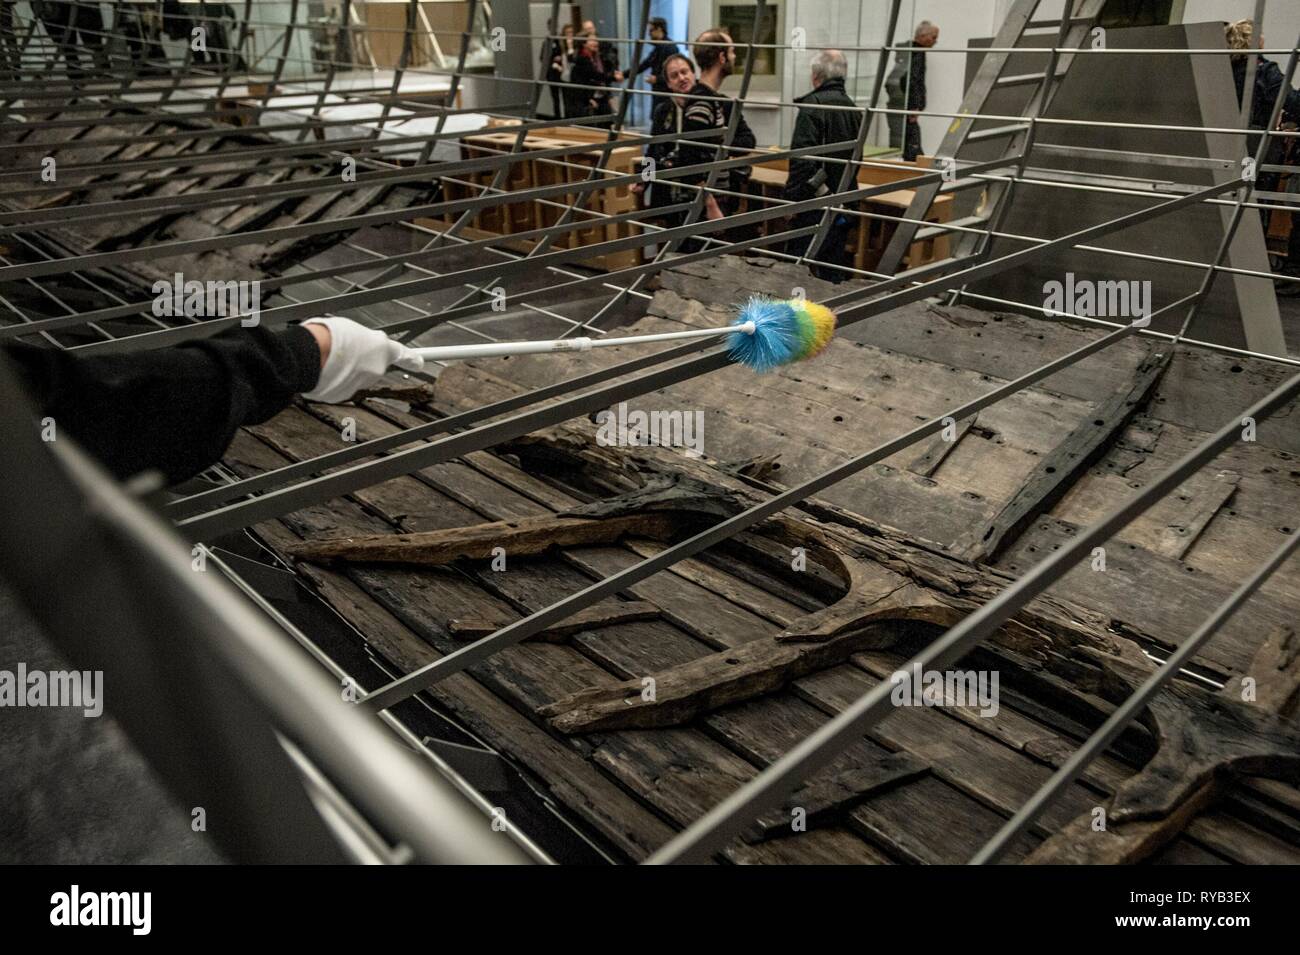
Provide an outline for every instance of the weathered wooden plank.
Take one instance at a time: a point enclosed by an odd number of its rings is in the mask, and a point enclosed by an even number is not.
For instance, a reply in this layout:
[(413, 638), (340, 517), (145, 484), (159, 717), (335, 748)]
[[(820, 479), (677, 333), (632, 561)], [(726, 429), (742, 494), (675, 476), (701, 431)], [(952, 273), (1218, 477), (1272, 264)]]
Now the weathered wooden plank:
[[(664, 571), (630, 587), (627, 592), (637, 599), (650, 601), (660, 607), (664, 618), (711, 647), (720, 648), (735, 647), (779, 631), (779, 626), (724, 599), (670, 571)], [(637, 556), (624, 549), (587, 547), (567, 549), (563, 559), (597, 577), (607, 577), (640, 561)]]
[[(562, 804), (633, 861), (643, 858), (669, 838), (673, 830), (598, 771), (571, 745), (560, 742), (464, 672), (448, 678), (426, 692), (495, 749), (537, 775)], [(299, 569), (326, 601), (347, 620), (379, 654), (406, 673), (438, 658), (441, 654), (379, 604), (355, 582), (342, 575), (307, 565)], [(285, 458), (241, 431), (236, 436), (226, 460), (247, 475), (283, 465)], [(342, 501), (333, 503), (330, 522), (304, 521), (298, 523), (302, 533), (337, 530), (348, 514), (363, 528), (379, 520), (357, 507)], [(274, 521), (257, 529), (271, 532), (280, 545), (295, 538)]]
[(950, 437), (942, 433), (933, 439), (923, 452), (908, 465), (906, 470), (924, 477), (931, 477), (948, 454), (965, 435), (978, 418), (978, 414), (964, 418), (957, 422), (953, 433)]
[[(426, 691), (496, 750), (536, 774), (562, 804), (634, 861), (642, 858), (670, 838), (672, 830), (629, 797), (587, 762), (578, 751), (554, 739), (466, 674), (457, 674)], [(330, 605), (347, 619), (381, 655), (407, 673), (439, 658), (439, 654), (345, 577), (323, 569), (308, 567), (303, 571)]]
[(891, 859), (842, 826), (820, 829), (754, 844), (741, 844), (728, 849), (725, 854), (733, 863), (745, 865), (868, 865), (891, 864)]
[(755, 768), (717, 743), (693, 730), (675, 729), (655, 731), (626, 731), (606, 736), (593, 754), (592, 759), (629, 790), (679, 826), (688, 825), (754, 776)]
[[(697, 584), (713, 593), (749, 610), (773, 623), (784, 626), (804, 615), (807, 611), (780, 596), (732, 575), (701, 559), (691, 558), (674, 564), (672, 571), (682, 578)], [(627, 544), (628, 549), (642, 557), (652, 557), (666, 549), (666, 545), (654, 541), (630, 540)]]
[[(1054, 583), (1052, 591), (1064, 599), (1087, 606), (1106, 607), (1117, 628), (1142, 632), (1170, 651), (1181, 643), (1232, 593), (1239, 581), (1229, 582), (1196, 567), (1163, 557), (1131, 544), (1118, 546), (1107, 545), (1105, 571), (1093, 570), (1091, 558), (1082, 562)], [(1295, 610), (1260, 592), (1242, 606), (1197, 654), (1197, 662), (1221, 674), (1243, 673), (1267, 633), (1296, 619)], [(1042, 517), (999, 563), (999, 567), (1018, 574), (1067, 541), (1078, 531), (1074, 524)]]
[(953, 551), (972, 560), (983, 562), (994, 560), (1041, 514), (1047, 511), (1064, 496), (1068, 489), (1123, 431), (1131, 419), (1148, 400), (1172, 353), (1167, 348), (1163, 353), (1155, 350), (1135, 371), (1127, 387), (1117, 390), (1091, 412), (1092, 420), (1083, 420), (1057, 445), (1041, 457), (1037, 466), (1015, 495), (1002, 505), (990, 522), (962, 539)]
[[(531, 639), (547, 642), (561, 642), (582, 631), (629, 623), (656, 619), (660, 613), (659, 608), (647, 602), (637, 601), (602, 601), (538, 632)], [(472, 640), (489, 636), (501, 628), (497, 623), (480, 618), (462, 618), (449, 621), (449, 630), (454, 637), (464, 640)]]
[[(1020, 807), (1051, 775), (1049, 768), (1018, 756), (1007, 748), (971, 728), (924, 707), (898, 707), (868, 734), (871, 739), (893, 750), (904, 749), (930, 762), (933, 774), (995, 811), (1007, 815)], [(841, 711), (871, 689), (877, 681), (857, 668), (845, 664), (799, 680), (794, 685), (799, 696), (830, 713)], [(1034, 827), (1039, 836), (1048, 835), (1100, 802), (1101, 795), (1076, 783), (1047, 808)]]
[(323, 563), (343, 561), (405, 565), (443, 566), (462, 559), (483, 561), (500, 556), (505, 558), (535, 556), (556, 548), (614, 543), (629, 535), (670, 536), (681, 522), (668, 512), (642, 512), (628, 515), (602, 518), (558, 517), (522, 518), (433, 531), (340, 538), (336, 540), (306, 541), (291, 550), (295, 559)]
[[(359, 490), (348, 496), (362, 504), (388, 516), (403, 530), (418, 531), (478, 523), (480, 515), (442, 495), (430, 494), (418, 480), (404, 476)], [(248, 430), (295, 461), (338, 450), (345, 445), (341, 431), (331, 427), (296, 408), (290, 408), (263, 424)], [(358, 429), (362, 426), (358, 408)]]
[[(749, 842), (784, 835), (793, 835), (824, 826), (842, 818), (847, 810), (878, 792), (909, 782), (927, 773), (928, 764), (906, 753), (869, 752), (864, 741), (841, 754), (830, 767), (821, 771), (794, 790), (780, 807), (758, 817), (745, 837)], [(734, 749), (739, 746), (748, 759), (751, 753), (765, 764), (775, 758), (769, 740), (780, 735), (772, 732), (771, 720), (779, 715), (788, 715), (789, 705), (798, 703), (787, 697), (776, 701), (744, 704), (733, 711), (717, 714), (706, 723)]]

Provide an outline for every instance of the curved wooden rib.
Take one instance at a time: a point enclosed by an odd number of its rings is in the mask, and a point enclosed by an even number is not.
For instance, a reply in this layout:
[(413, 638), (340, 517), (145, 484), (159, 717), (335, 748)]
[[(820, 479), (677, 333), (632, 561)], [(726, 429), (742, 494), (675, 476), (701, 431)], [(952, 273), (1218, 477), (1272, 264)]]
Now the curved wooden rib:
[[(1025, 861), (1037, 864), (1129, 864), (1142, 861), (1177, 835), (1197, 815), (1224, 795), (1234, 777), (1245, 774), (1300, 780), (1300, 728), (1293, 717), (1300, 688), (1300, 641), (1291, 629), (1276, 630), (1258, 651), (1249, 671), (1258, 684), (1258, 696), (1252, 701), (1243, 700), (1240, 682), (1234, 681), (1217, 694), (1175, 679), (1148, 702), (1146, 722), (1159, 742), (1155, 756), (1137, 773), (1120, 785), (1105, 806), (1105, 829), (1095, 829), (1093, 812), (1082, 814), (1038, 847)], [(1151, 672), (1154, 664), (1089, 652), (1107, 676), (1102, 685), (1114, 703), (1135, 690)]]

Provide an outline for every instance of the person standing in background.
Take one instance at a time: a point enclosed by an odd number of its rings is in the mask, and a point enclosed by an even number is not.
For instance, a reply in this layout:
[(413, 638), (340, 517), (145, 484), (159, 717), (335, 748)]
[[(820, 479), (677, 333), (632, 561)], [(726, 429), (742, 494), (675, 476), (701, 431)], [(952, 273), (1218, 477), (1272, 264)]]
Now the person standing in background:
[(555, 25), (553, 19), (548, 19), (546, 29), (547, 35), (543, 40), (541, 51), (541, 59), (543, 78), (549, 88), (552, 105), (552, 116), (557, 119), (562, 117), (561, 94), (560, 82), (563, 68), (561, 40), (555, 36)]
[(624, 77), (621, 71), (617, 48), (613, 42), (599, 38), (594, 19), (585, 19), (582, 24), (582, 34), (588, 36), (597, 37), (599, 45), (599, 55), (606, 75), (612, 77), (613, 82), (621, 81)]
[[(730, 122), (732, 111), (742, 109), (735, 101), (719, 93), (720, 86), (735, 70), (736, 54), (731, 36), (722, 28), (713, 28), (700, 34), (692, 48), (700, 73), (683, 116), (683, 132), (692, 132), (710, 129), (725, 130)], [(741, 113), (738, 117), (729, 151), (718, 149), (723, 137), (681, 143), (679, 154), (684, 164), (703, 164), (714, 160), (735, 158), (738, 151), (753, 150), (756, 145), (756, 137)], [(736, 213), (750, 176), (750, 166), (735, 166), (723, 171), (715, 181), (726, 191), (706, 197), (706, 216), (712, 220)], [(708, 176), (702, 172), (691, 181), (703, 182)]]
[(568, 118), (585, 115), (584, 108), (585, 98), (583, 91), (572, 89), (574, 63), (578, 58), (580, 46), (572, 23), (565, 23), (561, 29), (561, 36), (558, 42), (559, 58), (553, 61), (552, 72), (553, 82), (560, 86), (563, 117)]
[(662, 18), (652, 18), (649, 23), (650, 42), (651, 48), (650, 52), (635, 69), (635, 75), (649, 69), (648, 80), (653, 91), (666, 92), (668, 87), (665, 69), (667, 60), (674, 55), (681, 55), (677, 43), (667, 40), (667, 21)]
[[(680, 53), (669, 55), (662, 65), (663, 79), (671, 95), (655, 98), (650, 135), (654, 137), (681, 132), (683, 128), (683, 114), (687, 104), (689, 94), (696, 84), (695, 68), (689, 58)], [(648, 206), (655, 210), (663, 210), (672, 206), (691, 203), (693, 191), (676, 184), (677, 180), (657, 178), (657, 173), (685, 164), (678, 157), (680, 143), (673, 139), (648, 144), (645, 157), (653, 164), (651, 182), (635, 182), (631, 187), (632, 193), (640, 195), (648, 191)], [(671, 211), (656, 211), (656, 218), (667, 228), (681, 225), (685, 219), (686, 209)]]
[(888, 114), (891, 148), (901, 148), (904, 161), (913, 161), (923, 152), (918, 114), (926, 108), (926, 66), (925, 51), (936, 43), (939, 36), (939, 28), (927, 19), (917, 25), (912, 42), (897, 52), (894, 69), (887, 78), (888, 107), (892, 110), (908, 110), (905, 116), (902, 112)]
[[(1247, 154), (1256, 155), (1262, 133), (1268, 126), (1279, 96), (1284, 97), (1278, 124), (1300, 124), (1300, 91), (1286, 87), (1285, 78), (1277, 63), (1257, 54), (1248, 125), (1251, 130), (1259, 131), (1246, 137)], [(1225, 38), (1228, 48), (1234, 51), (1230, 60), (1239, 106), (1243, 105), (1246, 78), (1251, 57), (1248, 50), (1263, 48), (1263, 36), (1256, 37), (1253, 20), (1243, 19), (1225, 25)], [(1300, 278), (1300, 216), (1291, 211), (1291, 228), (1286, 257), (1278, 272), (1290, 278)], [(1294, 154), (1294, 141), (1283, 137), (1272, 137), (1265, 154), (1264, 163), (1270, 165), (1283, 165), (1296, 160), (1288, 159), (1288, 149)], [(1276, 192), (1281, 182), (1280, 173), (1260, 170), (1255, 184), (1257, 191)], [(1300, 295), (1300, 282), (1276, 281), (1278, 295)], [(1260, 219), (1266, 235), (1275, 210), (1259, 209)], [(1295, 189), (1289, 180), (1288, 191)]]
[[(846, 163), (852, 159), (863, 115), (846, 91), (847, 59), (839, 50), (821, 50), (811, 60), (811, 92), (795, 100), (800, 105), (790, 146), (794, 150), (840, 143), (844, 147), (830, 154), (791, 157), (783, 198), (796, 203), (836, 192)], [(852, 224), (845, 213), (836, 213), (817, 255), (817, 261), (844, 266), (849, 265), (848, 240)], [(819, 225), (824, 210), (812, 208), (793, 217), (790, 227), (796, 229)], [(807, 235), (790, 239), (786, 244), (787, 254), (803, 256), (813, 236)], [(813, 272), (818, 278), (837, 283), (848, 277), (841, 270), (812, 265)]]
[(574, 115), (583, 116), (593, 116), (607, 113), (610, 108), (610, 78), (605, 69), (605, 64), (600, 55), (599, 40), (593, 35), (586, 35), (573, 65), (572, 80), (574, 87), (573, 103), (581, 110)]

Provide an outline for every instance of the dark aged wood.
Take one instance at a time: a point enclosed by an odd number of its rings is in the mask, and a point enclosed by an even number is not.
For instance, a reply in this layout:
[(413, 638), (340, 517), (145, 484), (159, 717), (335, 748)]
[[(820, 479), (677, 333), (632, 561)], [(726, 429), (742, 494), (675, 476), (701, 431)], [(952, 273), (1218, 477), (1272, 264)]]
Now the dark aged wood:
[[(822, 532), (780, 515), (770, 522), (770, 535), (793, 548), (803, 547), (810, 560), (837, 573), (846, 591), (832, 606), (803, 616), (774, 637), (756, 640), (654, 674), (656, 692), (652, 700), (643, 695), (642, 677), (612, 686), (593, 687), (549, 704), (541, 712), (565, 733), (680, 724), (703, 712), (773, 690), (801, 676), (842, 661), (858, 651), (893, 644), (899, 630), (878, 624), (917, 621), (945, 627), (953, 625), (1001, 587), (978, 568), (945, 558), (947, 576), (928, 574), (897, 549), (882, 561), (881, 537), (860, 540), (869, 562), (853, 557), (854, 544), (833, 532)], [(513, 555), (537, 554), (553, 546), (610, 543), (632, 533), (665, 539), (680, 531), (665, 517), (679, 501), (688, 508), (677, 516), (684, 522), (706, 512), (716, 517), (739, 509), (745, 501), (740, 492), (705, 483), (715, 472), (706, 466), (675, 459), (678, 475), (657, 474), (654, 469), (668, 465), (650, 452), (639, 463), (647, 477), (645, 488), (568, 512), (609, 515), (595, 518), (537, 518), (413, 535), (396, 535), (299, 545), (290, 550), (295, 559), (440, 564), (461, 557), (486, 558), (496, 546)], [(1052, 607), (1048, 615), (1028, 608), (1006, 627), (1000, 639), (1007, 646), (1038, 654), (1064, 634), (1108, 648), (1112, 640), (1098, 620), (1088, 627), (1082, 609)], [(566, 461), (595, 483), (611, 472), (620, 483), (627, 475), (624, 453), (584, 441), (581, 461)], [(576, 425), (560, 428), (561, 437), (532, 438), (511, 446), (516, 452), (536, 451), (554, 467), (574, 451)], [(745, 487), (743, 494), (753, 500), (756, 493)]]
[(1149, 398), (1170, 361), (1172, 349), (1153, 349), (1136, 370), (1127, 386), (1115, 392), (1096, 408), (1094, 417), (1081, 422), (1069, 435), (1040, 460), (1019, 491), (1005, 503), (990, 522), (959, 541), (953, 551), (971, 560), (982, 562), (994, 560), (1039, 516), (1059, 501), (1090, 465), (1103, 455)]
[(927, 478), (935, 472), (943, 461), (975, 423), (978, 418), (978, 414), (963, 419), (956, 423), (955, 433), (950, 440), (941, 433), (933, 439), (922, 454), (908, 465), (907, 470)]
[[(561, 642), (580, 632), (620, 624), (658, 619), (660, 615), (659, 607), (644, 601), (631, 601), (613, 602), (603, 601), (572, 615), (561, 622), (550, 626), (534, 635), (531, 639), (540, 641)], [(471, 640), (490, 635), (499, 629), (499, 625), (482, 618), (459, 618), (449, 621), (448, 628), (452, 636), (464, 640)]]
[(763, 814), (744, 837), (748, 843), (791, 832), (793, 824), (792, 810), (802, 810), (801, 823), (811, 828), (832, 819), (837, 819), (848, 809), (874, 793), (916, 778), (929, 771), (929, 764), (905, 752), (886, 754), (876, 759), (862, 759), (830, 776), (822, 775), (796, 789), (785, 802), (782, 808)]
[[(762, 844), (773, 848), (760, 858), (768, 860), (813, 861), (834, 850), (845, 860), (881, 861), (863, 853), (862, 844), (851, 832), (881, 847), (893, 860), (920, 862), (964, 862), (1000, 825), (1000, 815), (1009, 814), (1032, 789), (1033, 779), (1027, 778), (1013, 788), (991, 789), (980, 779), (982, 763), (1001, 765), (995, 757), (1010, 744), (1025, 753), (1040, 752), (1048, 731), (1029, 727), (1017, 738), (1000, 732), (1008, 717), (1005, 709), (996, 720), (972, 720), (967, 732), (976, 731), (976, 737), (952, 736), (953, 731), (962, 729), (947, 712), (924, 733), (906, 738), (887, 736), (891, 749), (899, 747), (926, 761), (927, 757), (915, 750), (917, 746), (936, 758), (940, 778), (922, 777), (876, 793), (811, 827), (808, 833), (780, 835), (773, 829), (773, 840)], [(781, 753), (781, 748), (790, 745), (817, 725), (796, 715), (790, 706), (810, 707), (779, 693), (720, 710), (707, 717), (708, 730), (733, 751), (742, 753), (751, 763), (763, 764)], [(684, 748), (686, 736), (635, 732), (627, 735), (618, 758), (597, 761), (619, 780), (618, 786), (637, 791), (637, 772), (659, 772), (683, 759), (721, 758), (725, 750), (715, 751), (702, 741)], [(1277, 847), (1258, 831), (1233, 820), (1206, 816), (1196, 819), (1189, 831), (1195, 831), (1201, 844), (1213, 846), (1228, 857), (1237, 857), (1246, 846), (1255, 859), (1277, 855)], [(667, 816), (681, 824), (690, 819), (695, 811), (686, 795), (694, 785), (705, 785), (715, 801), (735, 787), (725, 774), (710, 770), (699, 778), (675, 772), (665, 777), (652, 789), (643, 790), (654, 805), (674, 808)], [(488, 687), (514, 701), (537, 700), (537, 694), (528, 688), (538, 681), (556, 680), (559, 673), (533, 666), (527, 675), (506, 650), (500, 663), (489, 673), (484, 672)], [(764, 577), (784, 570), (784, 576), (793, 575), (788, 566), (789, 547), (747, 533), (729, 553), (736, 557), (761, 556)], [(622, 635), (629, 627), (614, 627), (574, 638), (590, 652), (596, 652), (602, 660), (614, 661)], [(405, 510), (414, 502), (411, 495), (393, 486), (411, 480), (402, 479), (371, 490), (366, 507), (381, 513), (394, 505)], [(393, 571), (362, 577), (365, 587), (380, 585), (384, 589), (375, 591), (383, 603), (399, 598), (401, 573)], [(564, 802), (586, 818), (616, 820), (621, 810), (611, 808), (608, 816), (552, 781)], [(1179, 840), (1162, 854), (1162, 858), (1200, 861), (1219, 861), (1187, 840)], [(647, 655), (642, 661), (628, 656), (625, 663), (614, 667), (624, 678), (653, 671), (667, 659), (660, 653), (656, 661)], [(825, 581), (826, 595), (833, 599), (844, 578), (843, 570), (828, 572), (810, 555), (809, 567), (818, 569), (814, 579)], [(514, 469), (502, 472), (498, 458), (494, 464), (482, 466), (508, 478), (498, 491), (509, 498), (506, 487), (517, 488), (537, 479)], [(415, 612), (439, 597), (426, 592), (410, 594), (418, 603), (393, 603), (406, 617), (420, 624)], [(571, 496), (533, 486), (530, 492), (537, 497), (548, 496), (557, 510), (573, 504)], [(846, 763), (837, 762), (827, 776), (871, 757), (851, 749), (845, 752)], [(374, 426), (364, 411), (345, 407), (338, 412), (356, 416), (359, 432)], [(1028, 835), (1018, 843), (1014, 859), (1030, 851), (1040, 835)], [(511, 507), (516, 506), (494, 496), (479, 502), (487, 517), (493, 516), (488, 506)], [(750, 850), (734, 847), (726, 854), (736, 861), (758, 861)], [(294, 426), (294, 439), (277, 438), (287, 449), (291, 443), (310, 439), (304, 427)], [(664, 634), (659, 634), (638, 653), (654, 654), (663, 643)], [(421, 624), (417, 632), (424, 641), (440, 641), (436, 634)], [(811, 680), (820, 682), (818, 674), (795, 682), (795, 690), (803, 694)], [(528, 750), (531, 745), (507, 734), (510, 746)], [(337, 431), (321, 426), (321, 434), (337, 442)], [(560, 583), (552, 598), (572, 590), (571, 584)], [(645, 760), (644, 770), (635, 768), (636, 762), (626, 762), (635, 752), (637, 761)], [(555, 780), (555, 767), (545, 767), (544, 778)], [(810, 698), (831, 705), (822, 690)], [(1012, 762), (998, 769), (1004, 774), (1019, 764)], [(974, 747), (979, 756), (972, 760), (963, 756)], [(334, 533), (354, 533), (352, 527), (339, 527)], [(1081, 808), (1067, 809), (1064, 822)], [(451, 649), (455, 646), (443, 639), (438, 645)], [(359, 625), (367, 633), (374, 627), (363, 622)], [(908, 717), (910, 722), (923, 714), (913, 711)], [(648, 477), (643, 474), (639, 481), (653, 480), (653, 469)], [(641, 623), (633, 627), (661, 626), (654, 623)], [(814, 575), (806, 571), (798, 576), (812, 579)], [(933, 724), (937, 713), (925, 714)], [(992, 737), (987, 737), (996, 725), (1000, 730)], [(989, 742), (975, 746), (981, 736)], [(315, 572), (309, 565), (304, 565), (304, 572)], [(432, 513), (427, 502), (421, 511)], [(355, 612), (339, 607), (349, 617)], [(509, 676), (513, 667), (520, 677)], [(580, 745), (582, 738), (569, 737)], [(702, 755), (712, 750), (713, 758)], [(1118, 782), (1123, 773), (1112, 776)], [(949, 567), (961, 562), (946, 562)]]
[(459, 559), (483, 560), (493, 557), (499, 547), (509, 557), (537, 555), (552, 548), (616, 543), (629, 535), (667, 541), (685, 532), (705, 518), (719, 519), (739, 509), (739, 505), (723, 491), (666, 474), (660, 481), (632, 493), (572, 509), (563, 515), (500, 521), (469, 527), (396, 535), (384, 535), (306, 542), (290, 549), (294, 559), (326, 563), (345, 560), (354, 562), (416, 564), (426, 566), (444, 565)]
[(385, 386), (363, 389), (355, 393), (350, 400), (355, 404), (370, 399), (381, 399), (402, 401), (418, 408), (431, 406), (436, 397), (434, 386), (426, 384), (416, 384), (407, 386)]
[[(591, 764), (579, 750), (549, 734), (470, 674), (457, 674), (427, 692), (497, 750), (537, 775), (555, 796), (618, 849), (637, 860), (669, 839), (674, 830), (637, 802)], [(406, 672), (437, 659), (442, 654), (351, 579), (329, 570), (303, 563), (298, 569), (330, 605), (354, 626), (377, 652)], [(367, 530), (380, 521), (350, 502), (341, 501), (291, 514), (285, 521), (300, 534), (337, 533), (341, 530)], [(284, 465), (286, 458), (244, 433), (239, 433), (227, 457), (243, 475), (251, 475)], [(282, 554), (289, 543), (299, 539), (277, 522), (257, 526), (258, 533)], [(316, 519), (317, 512), (335, 515), (327, 524)]]
[[(1157, 750), (1142, 769), (1117, 787), (1111, 799), (1101, 804), (1105, 828), (1099, 828), (1095, 809), (1076, 817), (1029, 856), (1030, 863), (1130, 864), (1141, 861), (1187, 827), (1189, 820), (1224, 797), (1233, 778), (1243, 774), (1300, 780), (1300, 728), (1294, 719), (1300, 690), (1300, 642), (1292, 628), (1279, 628), (1265, 641), (1250, 670), (1255, 692), (1250, 700), (1240, 679), (1231, 681), (1217, 694), (1178, 679), (1165, 686), (1147, 705), (1145, 720), (1156, 736)], [(1154, 669), (1147, 658), (1132, 654), (1122, 657), (1089, 652), (1080, 647), (1079, 655), (1097, 666), (1095, 690), (1116, 704), (1135, 691)], [(1075, 684), (1083, 682), (1076, 670)]]
[(445, 530), (305, 542), (290, 549), (290, 556), (297, 560), (331, 564), (340, 561), (441, 566), (460, 559), (487, 560), (501, 547), (510, 558), (537, 555), (558, 547), (616, 543), (626, 535), (639, 534), (656, 538), (668, 538), (682, 523), (670, 514), (651, 512), (602, 519), (551, 517), (518, 519)]
[[(470, 707), (461, 714), (468, 726), (516, 759), (547, 740), (576, 759), (528, 763), (570, 811), (632, 859), (643, 856), (647, 840), (623, 838), (619, 820), (637, 808), (673, 828), (689, 823), (891, 673), (948, 620), (930, 601), (965, 612), (987, 600), (1058, 541), (1039, 538), (1038, 524), (1066, 516), (1080, 526), (1170, 464), (1203, 436), (1168, 418), (1158, 396), (1023, 538), (1039, 555), (1014, 548), (1002, 569), (982, 568), (952, 555), (950, 531), (985, 525), (1020, 491), (1020, 482), (1108, 396), (1129, 387), (1146, 349), (1130, 340), (981, 417), (924, 475), (907, 470), (921, 446), (888, 460), (888, 469), (828, 500), (812, 500), (583, 612), (616, 615), (631, 597), (658, 607), (659, 619), (619, 622), (509, 648), (464, 675), (517, 720), (490, 738), (479, 729), (491, 718)], [(1090, 684), (1077, 643), (1122, 658), (1142, 644), (1172, 646), (1251, 565), (1247, 536), (1291, 524), (1295, 500), (1284, 478), (1299, 465), (1262, 446), (1234, 448), (1108, 545), (1110, 573), (1076, 572), (960, 666), (1001, 671), (1001, 709), (991, 717), (950, 700), (941, 709), (901, 708), (846, 748), (800, 792), (809, 831), (792, 829), (790, 812), (775, 813), (723, 854), (732, 862), (965, 862), (1077, 747), (1111, 705)], [(357, 492), (355, 514), (385, 523), (359, 533), (446, 531), (500, 521), (568, 518), (585, 503), (632, 497), (671, 475), (684, 475), (732, 496), (706, 524), (760, 500), (898, 429), (1094, 338), (1096, 331), (974, 311), (916, 306), (845, 330), (880, 347), (835, 347), (826, 359), (759, 382), (728, 372), (646, 397), (641, 407), (704, 408), (710, 458), (699, 462), (662, 448), (600, 448), (593, 443), (594, 426), (580, 421)], [(303, 563), (300, 572), (342, 580), (410, 635), (407, 649), (397, 637), (376, 636), (404, 671), (420, 664), (418, 646), (443, 654), (464, 645), (458, 619), (498, 628), (667, 547), (667, 541), (632, 535), (612, 544), (560, 548), (512, 562), (505, 574), (472, 560), (447, 569), (356, 564), (331, 570)], [(781, 646), (850, 650), (862, 629), (877, 639), (838, 662), (794, 677), (772, 691), (711, 709), (673, 727), (558, 734), (540, 714), (593, 687), (643, 688), (646, 678)], [(1182, 832), (1148, 857), (1163, 863), (1292, 862), (1300, 855), (1300, 793), (1283, 781), (1234, 778), (1223, 786), (1225, 808), (1181, 802)], [(1011, 849), (1014, 862), (1112, 797), (1156, 750), (1155, 738), (1139, 727), (1121, 736)], [(560, 358), (453, 366), (438, 380), (437, 411), (461, 410), (594, 366)], [(360, 438), (393, 431), (376, 414), (406, 427), (418, 420), (381, 403), (308, 409), (330, 425), (311, 429), (291, 418), (262, 436), (291, 457), (338, 448), (341, 418), (353, 417)], [(648, 332), (715, 321), (722, 313), (664, 291), (651, 304)], [(1282, 574), (1247, 606), (1244, 621), (1294, 622), (1295, 576)], [(923, 771), (874, 788), (852, 774), (892, 756), (916, 761)], [(858, 624), (893, 598), (913, 595), (918, 619)], [(579, 764), (587, 794), (602, 780), (623, 798), (607, 809), (563, 784)], [(316, 509), (314, 538), (359, 534), (328, 513), (344, 501)], [(1155, 389), (1172, 402), (1195, 401), (1176, 364)], [(366, 633), (385, 634), (334, 587), (331, 600)], [(1243, 652), (1226, 631), (1196, 658)], [(1265, 626), (1238, 665), (1205, 672), (1244, 676)], [(904, 586), (875, 601), (871, 589), (897, 580)], [(733, 285), (757, 287), (743, 262)], [(1260, 473), (1263, 453), (1283, 480)], [(791, 567), (799, 546), (805, 547), (806, 570)], [(782, 407), (779, 420), (757, 414), (760, 407)]]

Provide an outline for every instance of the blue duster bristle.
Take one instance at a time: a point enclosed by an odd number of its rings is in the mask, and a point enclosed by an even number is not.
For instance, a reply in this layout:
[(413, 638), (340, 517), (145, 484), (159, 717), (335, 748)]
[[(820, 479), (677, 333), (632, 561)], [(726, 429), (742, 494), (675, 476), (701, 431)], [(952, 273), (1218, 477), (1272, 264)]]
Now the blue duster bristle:
[(804, 346), (796, 312), (789, 302), (753, 297), (742, 309), (733, 325), (752, 321), (755, 325), (755, 333), (733, 332), (728, 337), (729, 353), (732, 359), (749, 367), (758, 372), (765, 372), (784, 365), (800, 357)]

